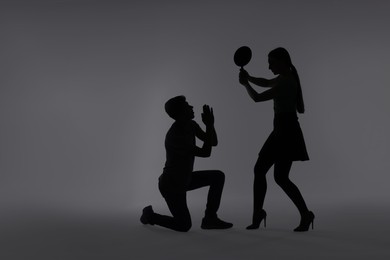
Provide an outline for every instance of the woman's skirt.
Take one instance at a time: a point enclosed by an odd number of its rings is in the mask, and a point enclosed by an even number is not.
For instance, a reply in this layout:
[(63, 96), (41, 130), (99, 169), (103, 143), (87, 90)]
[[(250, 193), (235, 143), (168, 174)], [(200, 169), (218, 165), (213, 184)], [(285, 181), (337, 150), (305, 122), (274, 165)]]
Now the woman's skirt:
[(275, 114), (274, 123), (274, 128), (270, 135), (263, 146), (258, 156), (272, 156), (276, 160), (291, 161), (305, 161), (309, 159), (302, 131), (299, 124), (297, 115), (294, 113), (287, 113), (283, 114)]

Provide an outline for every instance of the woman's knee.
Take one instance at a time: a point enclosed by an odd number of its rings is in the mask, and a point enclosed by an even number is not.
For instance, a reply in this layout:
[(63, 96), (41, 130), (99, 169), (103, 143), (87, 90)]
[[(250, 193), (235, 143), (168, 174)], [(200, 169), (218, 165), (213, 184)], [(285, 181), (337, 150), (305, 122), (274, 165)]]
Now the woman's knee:
[(255, 177), (265, 177), (265, 176), (267, 173), (269, 169), (268, 167), (265, 167), (265, 165), (261, 163), (256, 163), (255, 167), (254, 168), (254, 173)]
[(275, 181), (279, 186), (283, 186), (287, 185), (291, 182), (289, 178), (289, 173), (291, 166), (291, 162), (278, 162), (275, 164), (275, 168), (274, 177)]
[(274, 174), (274, 179), (276, 183), (280, 186), (284, 186), (285, 184), (289, 182), (289, 178), (285, 176), (277, 175), (279, 174)]
[(259, 156), (254, 167), (254, 172), (255, 176), (260, 176), (264, 177), (267, 173), (274, 163), (274, 159), (271, 156), (267, 155), (259, 155)]

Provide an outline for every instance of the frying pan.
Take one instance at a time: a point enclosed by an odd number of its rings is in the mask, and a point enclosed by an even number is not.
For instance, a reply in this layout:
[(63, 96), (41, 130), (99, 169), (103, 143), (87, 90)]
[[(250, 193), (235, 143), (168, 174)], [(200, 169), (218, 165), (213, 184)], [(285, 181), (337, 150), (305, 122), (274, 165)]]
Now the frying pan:
[(238, 66), (242, 68), (250, 62), (252, 56), (252, 52), (250, 48), (247, 46), (242, 46), (235, 51), (234, 56), (234, 63)]

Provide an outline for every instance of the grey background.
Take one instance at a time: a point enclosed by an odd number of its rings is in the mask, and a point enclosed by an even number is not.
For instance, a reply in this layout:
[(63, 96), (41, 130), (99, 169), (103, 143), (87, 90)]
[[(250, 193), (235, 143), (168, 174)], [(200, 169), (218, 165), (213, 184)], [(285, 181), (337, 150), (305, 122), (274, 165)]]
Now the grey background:
[[(172, 121), (163, 110), (164, 102), (171, 97), (183, 94), (194, 108), (199, 123), (202, 104), (210, 104), (214, 109), (220, 144), (209, 159), (200, 159), (195, 162), (195, 169), (221, 169), (227, 176), (220, 216), (232, 219), (240, 231), (251, 218), (253, 168), (259, 150), (272, 128), (272, 102), (254, 103), (238, 83), (238, 69), (233, 62), (233, 52), (245, 44), (252, 48), (253, 58), (246, 68), (252, 75), (270, 78), (267, 61), (268, 51), (280, 46), (287, 48), (300, 75), (307, 112), (300, 119), (311, 161), (294, 163), (291, 176), (297, 184), (325, 230), (337, 230), (346, 223), (361, 223), (368, 235), (377, 230), (367, 227), (367, 223), (384, 223), (369, 216), (383, 216), (388, 213), (389, 151), (389, 102), (390, 36), (388, 32), (390, 3), (385, 1), (89, 1), (2, 1), (0, 11), (1, 46), (0, 51), (0, 198), (1, 222), (11, 233), (16, 234), (10, 223), (20, 227), (34, 219), (49, 231), (40, 233), (43, 241), (52, 241), (48, 237), (58, 234), (46, 226), (48, 216), (67, 227), (76, 222), (81, 226), (83, 216), (90, 216), (98, 222), (99, 216), (116, 215), (133, 220), (124, 224), (146, 241), (158, 241), (170, 232), (139, 227), (138, 219), (141, 208), (149, 204), (162, 213), (169, 213), (157, 189), (157, 178), (161, 173), (165, 158), (164, 137)], [(273, 212), (274, 226), (289, 230), (299, 221), (296, 209), (274, 182), (271, 171), (268, 176), (269, 188), (265, 207)], [(206, 189), (189, 194), (189, 204), (194, 215), (195, 234), (200, 235), (198, 226), (205, 202)], [(25, 237), (21, 227), (20, 236), (14, 241), (25, 241), (37, 255), (30, 243), (32, 235)], [(350, 226), (351, 233), (338, 234), (344, 242), (353, 237), (359, 241)], [(268, 233), (271, 238), (294, 236), (276, 231)], [(389, 251), (365, 250), (363, 252), (376, 252), (377, 256), (389, 255)], [(108, 225), (110, 232), (117, 235), (122, 228)], [(240, 233), (232, 242), (246, 241)], [(14, 247), (8, 246), (8, 258), (14, 254)], [(334, 226), (333, 219), (347, 219)], [(100, 247), (91, 242), (91, 252)], [(361, 248), (360, 243), (348, 245), (352, 248)], [(325, 241), (331, 245), (335, 235)], [(96, 227), (85, 217), (93, 231)], [(336, 240), (333, 245), (343, 244)], [(4, 241), (13, 242), (4, 236)]]

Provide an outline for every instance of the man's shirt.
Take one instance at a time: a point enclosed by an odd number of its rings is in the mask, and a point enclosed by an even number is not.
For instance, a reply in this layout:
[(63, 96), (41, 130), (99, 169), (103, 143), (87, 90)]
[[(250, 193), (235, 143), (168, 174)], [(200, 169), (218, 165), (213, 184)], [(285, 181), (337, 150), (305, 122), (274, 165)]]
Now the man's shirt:
[(164, 173), (173, 174), (182, 174), (189, 173), (193, 171), (194, 162), (195, 158), (195, 153), (194, 155), (196, 145), (195, 138), (197, 129), (201, 127), (194, 121), (192, 120), (184, 124), (177, 122), (173, 123), (166, 135), (165, 141), (166, 157), (166, 161), (164, 169)]

